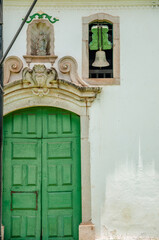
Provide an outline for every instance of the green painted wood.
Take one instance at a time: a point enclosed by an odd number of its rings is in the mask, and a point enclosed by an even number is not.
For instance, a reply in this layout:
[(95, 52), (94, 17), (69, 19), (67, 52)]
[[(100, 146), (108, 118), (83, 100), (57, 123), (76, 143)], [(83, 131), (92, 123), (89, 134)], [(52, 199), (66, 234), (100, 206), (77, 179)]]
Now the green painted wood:
[[(60, 239), (58, 238), (67, 239), (78, 239), (78, 226), (81, 220), (81, 200), (80, 167), (80, 143), (79, 138), (64, 138), (60, 138), (48, 139), (44, 139), (42, 143), (43, 145), (43, 150), (42, 163), (44, 171), (42, 177), (42, 202), (43, 207), (42, 209), (43, 233), (44, 239)], [(51, 175), (53, 171), (54, 175)]]
[(109, 29), (108, 26), (103, 26), (105, 25), (98, 27), (100, 26), (94, 25), (96, 26), (93, 26), (91, 30), (92, 34), (92, 41), (90, 43), (90, 50), (99, 50), (99, 49), (103, 50), (107, 50), (112, 48), (112, 44), (111, 43), (108, 39), (108, 33)]
[(40, 239), (41, 219), (41, 140), (37, 139), (8, 138), (5, 138), (4, 143), (4, 153), (3, 157), (4, 161), (3, 166), (4, 166), (3, 175), (3, 223), (5, 227), (5, 239), (28, 239), (29, 237), (32, 239)]
[(44, 108), (43, 111), (43, 138), (67, 137), (80, 137), (80, 117), (75, 114), (65, 110), (56, 108)]
[(55, 239), (59, 240), (66, 239), (78, 239), (78, 227), (81, 221), (81, 197), (80, 142), (80, 119), (77, 115), (61, 109), (53, 108), (33, 108), (19, 111), (5, 117), (4, 122), (4, 172), (3, 177), (4, 181), (3, 198), (3, 223), (5, 226), (5, 239), (39, 239), (42, 233), (42, 239)]
[(108, 39), (108, 33), (109, 29), (108, 26), (104, 26), (106, 27), (102, 27), (102, 40), (103, 44), (102, 48), (103, 50), (107, 50), (112, 48), (112, 44)]
[(42, 128), (41, 126), (42, 124), (41, 109), (35, 108), (32, 108), (28, 109), (17, 111), (7, 115), (5, 118), (4, 131), (3, 129), (4, 135), (4, 139), (5, 137), (24, 138), (41, 138), (42, 136)]

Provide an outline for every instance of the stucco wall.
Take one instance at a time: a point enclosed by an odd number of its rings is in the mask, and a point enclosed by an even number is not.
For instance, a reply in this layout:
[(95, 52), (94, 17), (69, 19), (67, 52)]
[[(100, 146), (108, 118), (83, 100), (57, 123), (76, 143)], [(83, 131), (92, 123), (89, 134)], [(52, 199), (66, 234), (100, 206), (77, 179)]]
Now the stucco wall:
[[(110, 9), (103, 8), (99, 9), (95, 8), (67, 8), (41, 7), (37, 5), (34, 12), (41, 10), (55, 17), (59, 17), (60, 21), (55, 23), (55, 53), (60, 58), (66, 55), (71, 55), (77, 60), (79, 68), (79, 73), (81, 76), (82, 42), (82, 24), (81, 17), (85, 16), (98, 12), (105, 12), (116, 16), (120, 16), (120, 37), (121, 67), (121, 85), (103, 87), (103, 91), (97, 98), (93, 104), (90, 111), (90, 132), (91, 154), (92, 209), (92, 221), (96, 226), (96, 237), (100, 239), (111, 238), (116, 239), (126, 237), (159, 237), (159, 109), (159, 96), (158, 92), (159, 86), (158, 64), (159, 50), (159, 33), (158, 29), (159, 21), (159, 9), (155, 8), (108, 8)], [(28, 7), (13, 7), (5, 6), (4, 11), (4, 49), (8, 46), (14, 34), (26, 12)], [(26, 25), (14, 45), (9, 55), (15, 55), (21, 57), (26, 54)]]

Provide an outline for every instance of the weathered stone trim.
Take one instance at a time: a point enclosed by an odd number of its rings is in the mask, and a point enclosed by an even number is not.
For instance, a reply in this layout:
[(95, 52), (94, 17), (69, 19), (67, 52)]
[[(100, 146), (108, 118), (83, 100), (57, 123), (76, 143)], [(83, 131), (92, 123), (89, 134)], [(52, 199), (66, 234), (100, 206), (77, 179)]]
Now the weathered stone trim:
[(23, 66), (23, 64), (20, 58), (16, 56), (9, 56), (11, 57), (7, 57), (4, 63), (4, 84), (7, 84), (8, 83), (10, 79), (11, 73), (19, 73), (21, 70)]
[(59, 69), (61, 73), (65, 74), (69, 74), (70, 76), (71, 81), (75, 84), (78, 85), (84, 86), (88, 86), (88, 84), (82, 80), (79, 76), (77, 72), (77, 69), (78, 65), (76, 61), (73, 57), (69, 56), (64, 56), (66, 57), (61, 58), (58, 63)]
[(38, 96), (32, 93), (32, 89), (36, 86), (32, 85), (25, 87), (23, 79), (15, 81), (9, 83), (4, 86), (4, 115), (17, 110), (37, 106), (48, 106), (60, 108), (76, 113), (80, 116), (81, 134), (81, 173), (82, 213), (82, 223), (79, 227), (79, 239), (84, 240), (95, 240), (95, 227), (91, 222), (91, 190), (90, 167), (90, 155), (89, 132), (89, 109), (92, 103), (101, 89), (98, 87), (83, 86), (74, 82), (67, 81), (62, 79), (55, 79), (52, 85), (48, 85), (49, 90), (47, 95)]
[(5, 226), (1, 225), (1, 240), (4, 240), (4, 227)]
[(79, 229), (79, 234), (80, 232), (79, 236), (79, 240), (86, 240), (84, 239), (94, 240), (95, 238), (95, 225), (90, 222), (89, 222), (85, 224), (80, 224)]

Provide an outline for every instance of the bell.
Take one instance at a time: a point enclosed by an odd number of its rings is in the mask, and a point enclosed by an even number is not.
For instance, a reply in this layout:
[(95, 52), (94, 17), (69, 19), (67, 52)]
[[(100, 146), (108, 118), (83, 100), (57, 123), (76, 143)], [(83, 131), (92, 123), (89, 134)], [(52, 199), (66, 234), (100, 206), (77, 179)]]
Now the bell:
[(109, 66), (109, 64), (107, 60), (106, 59), (106, 52), (101, 50), (100, 50), (96, 52), (95, 60), (92, 65), (92, 66), (97, 67), (104, 67)]

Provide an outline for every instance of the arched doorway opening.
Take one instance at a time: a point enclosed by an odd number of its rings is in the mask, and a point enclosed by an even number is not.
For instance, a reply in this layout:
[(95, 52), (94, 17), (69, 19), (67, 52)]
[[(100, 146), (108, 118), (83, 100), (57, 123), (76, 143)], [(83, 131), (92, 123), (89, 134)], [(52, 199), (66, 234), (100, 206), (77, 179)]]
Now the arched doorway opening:
[(78, 228), (81, 221), (81, 177), (80, 122), (80, 117), (73, 113), (59, 108), (47, 107), (33, 107), (13, 112), (5, 116), (4, 121), (4, 145), (3, 168), (3, 222), (5, 229), (5, 239), (17, 238), (20, 239), (62, 239), (78, 239)]

